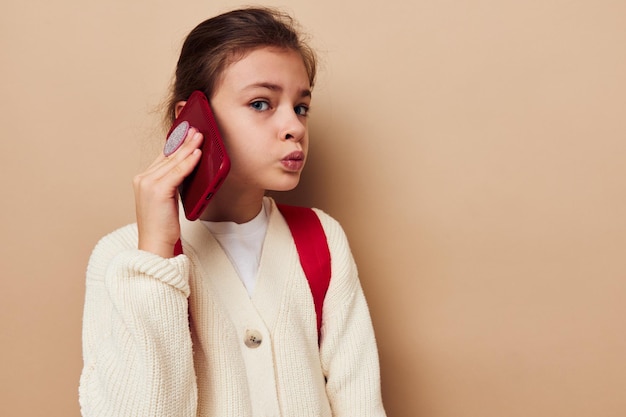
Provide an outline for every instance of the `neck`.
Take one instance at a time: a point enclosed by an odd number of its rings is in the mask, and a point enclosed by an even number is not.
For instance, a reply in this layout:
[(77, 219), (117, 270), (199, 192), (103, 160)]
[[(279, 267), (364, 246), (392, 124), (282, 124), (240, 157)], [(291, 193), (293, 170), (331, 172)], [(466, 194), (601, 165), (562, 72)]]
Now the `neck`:
[(229, 221), (241, 224), (251, 220), (258, 215), (262, 207), (263, 198), (265, 193), (261, 191), (254, 193), (247, 192), (245, 193), (238, 190), (233, 190), (226, 187), (222, 187), (213, 198), (199, 219), (203, 220), (216, 222)]

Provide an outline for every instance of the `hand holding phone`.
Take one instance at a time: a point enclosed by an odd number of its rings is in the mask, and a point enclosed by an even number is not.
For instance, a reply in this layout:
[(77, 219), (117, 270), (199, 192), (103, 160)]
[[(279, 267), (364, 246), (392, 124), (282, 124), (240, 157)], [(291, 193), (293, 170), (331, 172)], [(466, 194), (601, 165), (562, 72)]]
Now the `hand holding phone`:
[(166, 155), (173, 153), (182, 143), (190, 127), (197, 129), (203, 135), (204, 139), (201, 149), (202, 153), (201, 159), (191, 174), (186, 177), (179, 188), (179, 192), (186, 218), (192, 221), (198, 219), (212, 198), (221, 186), (230, 169), (230, 160), (227, 154), (214, 116), (207, 98), (203, 92), (197, 90), (192, 93), (168, 133), (164, 149)]

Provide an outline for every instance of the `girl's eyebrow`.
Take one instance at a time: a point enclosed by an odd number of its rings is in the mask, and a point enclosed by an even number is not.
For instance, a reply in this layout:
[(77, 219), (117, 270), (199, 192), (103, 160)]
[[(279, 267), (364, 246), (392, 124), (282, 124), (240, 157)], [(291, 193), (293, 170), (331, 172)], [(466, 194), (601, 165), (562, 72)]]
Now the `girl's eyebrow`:
[[(272, 91), (281, 92), (283, 91), (283, 87), (277, 84), (269, 82), (261, 82), (255, 83), (249, 85), (244, 88), (244, 90), (259, 88), (263, 88), (268, 89)], [(300, 97), (304, 98), (305, 97), (311, 97), (312, 94), (310, 89), (301, 89), (300, 92)]]

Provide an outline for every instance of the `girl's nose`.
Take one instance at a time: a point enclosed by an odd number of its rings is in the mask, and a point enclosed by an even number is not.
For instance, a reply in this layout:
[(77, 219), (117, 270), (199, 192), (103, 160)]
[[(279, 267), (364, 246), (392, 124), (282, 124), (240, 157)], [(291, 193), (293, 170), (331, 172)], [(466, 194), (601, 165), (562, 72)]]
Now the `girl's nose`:
[(287, 109), (282, 125), (282, 129), (280, 135), (281, 140), (293, 140), (297, 142), (303, 139), (305, 136), (307, 129), (305, 124), (293, 109)]

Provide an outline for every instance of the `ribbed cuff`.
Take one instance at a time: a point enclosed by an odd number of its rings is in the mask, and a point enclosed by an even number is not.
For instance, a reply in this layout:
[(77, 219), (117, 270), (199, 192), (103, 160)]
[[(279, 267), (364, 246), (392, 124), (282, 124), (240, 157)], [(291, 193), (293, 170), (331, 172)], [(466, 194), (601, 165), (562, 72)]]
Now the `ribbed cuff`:
[(109, 272), (108, 276), (129, 277), (139, 274), (151, 277), (178, 289), (187, 297), (190, 295), (189, 278), (189, 259), (185, 255), (181, 255), (171, 258), (164, 258), (155, 254), (146, 251), (134, 249), (121, 252), (113, 259), (110, 265), (114, 270)]

